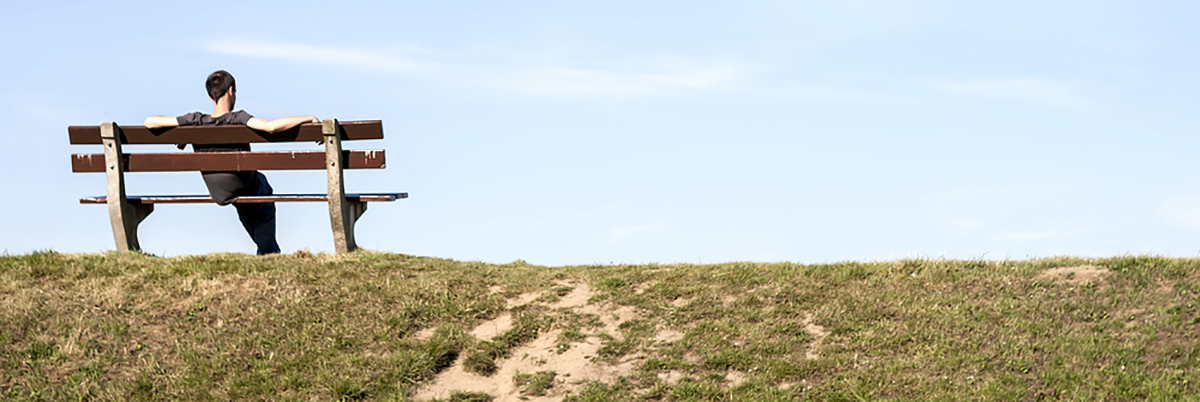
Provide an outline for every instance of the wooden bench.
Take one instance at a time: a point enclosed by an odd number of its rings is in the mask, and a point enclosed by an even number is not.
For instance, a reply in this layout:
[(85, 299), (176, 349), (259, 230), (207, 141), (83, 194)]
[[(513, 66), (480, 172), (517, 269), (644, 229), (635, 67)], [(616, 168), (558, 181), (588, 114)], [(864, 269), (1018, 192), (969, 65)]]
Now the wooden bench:
[[(155, 204), (180, 203), (212, 203), (212, 197), (205, 195), (126, 196), (124, 172), (295, 170), (327, 170), (327, 192), (323, 194), (279, 194), (267, 196), (246, 196), (237, 198), (236, 203), (316, 201), (328, 202), (335, 249), (338, 254), (355, 250), (354, 224), (367, 208), (367, 203), (407, 198), (407, 193), (346, 194), (343, 179), (343, 169), (381, 169), (385, 167), (384, 150), (350, 151), (342, 149), (342, 141), (383, 139), (381, 120), (340, 122), (335, 119), (325, 119), (319, 124), (311, 123), (273, 134), (254, 130), (242, 125), (206, 126), (188, 126), (150, 130), (142, 126), (121, 127), (112, 122), (105, 122), (98, 126), (68, 126), (71, 144), (101, 144), (104, 148), (104, 154), (72, 154), (72, 168), (73, 172), (105, 172), (107, 177), (107, 196), (81, 198), (82, 204), (107, 204), (116, 247), (119, 251), (140, 250), (137, 235), (137, 225), (153, 211)], [(123, 144), (222, 144), (306, 141), (324, 143), (325, 151), (174, 153), (124, 153)]]

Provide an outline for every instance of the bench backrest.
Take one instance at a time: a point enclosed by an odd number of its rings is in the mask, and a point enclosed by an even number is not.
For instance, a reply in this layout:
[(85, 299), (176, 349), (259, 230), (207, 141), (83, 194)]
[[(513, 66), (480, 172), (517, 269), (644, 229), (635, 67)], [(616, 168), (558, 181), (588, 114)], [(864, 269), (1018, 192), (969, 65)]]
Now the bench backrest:
[[(326, 170), (326, 151), (275, 151), (271, 152), (171, 153), (122, 153), (120, 157), (121, 171), (127, 172), (212, 171), (289, 170)], [(116, 127), (121, 144), (200, 144), (313, 142), (325, 140), (321, 124), (311, 123), (273, 134), (254, 130), (242, 125), (206, 126), (190, 126), (161, 129), (150, 129), (140, 126)], [(338, 122), (339, 141), (383, 139), (382, 124), (380, 120)], [(345, 151), (339, 148), (343, 162), (341, 169), (381, 169), (386, 167), (385, 150)], [(72, 154), (72, 172), (106, 172), (105, 153)], [(68, 130), (71, 144), (102, 144), (101, 126), (69, 126)]]
[[(156, 129), (150, 129), (140, 126), (120, 126), (122, 144), (212, 144), (323, 141), (322, 124), (306, 123), (288, 130), (273, 134), (254, 130), (244, 125), (200, 126), (190, 126)], [(342, 141), (358, 140), (383, 139), (382, 122), (378, 120), (338, 122)], [(100, 126), (69, 126), (68, 131), (71, 145), (102, 144), (101, 131)]]

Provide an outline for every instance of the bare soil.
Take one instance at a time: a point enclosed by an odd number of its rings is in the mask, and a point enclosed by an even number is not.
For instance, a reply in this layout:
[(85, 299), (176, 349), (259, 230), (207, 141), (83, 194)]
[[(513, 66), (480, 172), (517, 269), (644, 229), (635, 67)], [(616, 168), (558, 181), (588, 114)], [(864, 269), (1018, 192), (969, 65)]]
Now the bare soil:
[(1055, 268), (1046, 270), (1035, 276), (1035, 280), (1045, 280), (1049, 279), (1058, 280), (1066, 283), (1077, 284), (1091, 283), (1100, 281), (1109, 271), (1105, 268), (1093, 265), (1078, 266)]
[[(587, 303), (594, 294), (586, 283), (573, 284), (573, 290), (554, 303), (544, 305), (557, 309), (567, 309), (578, 314), (596, 314), (603, 325), (601, 329), (586, 334), (584, 340), (560, 352), (558, 338), (562, 330), (558, 329), (539, 334), (537, 338), (513, 351), (509, 358), (497, 362), (497, 370), (489, 377), (465, 371), (461, 358), (417, 392), (414, 399), (425, 402), (434, 398), (447, 399), (454, 392), (482, 392), (493, 396), (496, 401), (561, 401), (566, 392), (575, 390), (588, 381), (611, 381), (634, 372), (640, 356), (634, 355), (615, 361), (605, 361), (596, 357), (602, 343), (599, 333), (603, 332), (620, 339), (619, 324), (640, 317), (633, 308), (626, 306), (615, 306), (608, 303), (592, 304)], [(542, 371), (552, 371), (557, 374), (554, 385), (545, 396), (534, 396), (521, 394), (523, 384), (516, 384), (513, 379), (517, 374), (530, 374)], [(494, 319), (483, 323), (470, 331), (471, 335), (482, 341), (501, 334), (512, 327), (512, 314), (504, 313)], [(540, 294), (530, 293), (509, 299), (507, 305), (511, 308), (534, 303)]]

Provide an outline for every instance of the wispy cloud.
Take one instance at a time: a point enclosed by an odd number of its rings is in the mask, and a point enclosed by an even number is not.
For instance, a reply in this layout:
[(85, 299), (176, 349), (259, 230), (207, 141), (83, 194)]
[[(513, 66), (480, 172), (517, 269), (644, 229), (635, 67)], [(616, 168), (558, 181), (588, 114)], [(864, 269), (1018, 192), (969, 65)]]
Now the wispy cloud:
[(465, 62), (460, 60), (480, 60), (478, 55), (442, 54), (412, 44), (386, 48), (366, 48), (323, 46), (254, 40), (219, 40), (201, 43), (198, 48), (207, 52), (251, 58), (358, 69), (417, 78), (427, 82), (438, 82), (451, 86), (470, 86), (545, 97), (599, 97), (622, 98), (686, 96), (700, 93), (734, 94), (809, 102), (832, 103), (908, 103), (906, 98), (870, 91), (848, 90), (820, 85), (765, 85), (757, 81), (771, 67), (739, 60), (711, 60), (669, 55), (654, 55), (629, 60), (561, 60), (553, 57), (522, 55), (494, 58), (481, 62)]
[(254, 58), (280, 60), (308, 64), (338, 66), (365, 69), (442, 81), (446, 83), (475, 85), (537, 95), (554, 96), (591, 95), (626, 97), (665, 95), (682, 91), (725, 91), (734, 89), (736, 84), (745, 79), (752, 69), (733, 63), (715, 63), (672, 57), (669, 62), (637, 62), (586, 68), (557, 65), (512, 65), (510, 60), (498, 60), (494, 66), (420, 60), (412, 54), (429, 53), (419, 48), (394, 51), (371, 49), (328, 47), (261, 41), (226, 40), (204, 43), (199, 47), (208, 52)]
[(1088, 99), (1077, 94), (1068, 85), (1037, 79), (1006, 79), (1004, 80), (993, 80), (958, 82), (947, 82), (936, 85), (939, 90), (956, 94), (1034, 102), (1054, 106), (1082, 106), (1090, 103)]
[(576, 94), (588, 94), (625, 97), (661, 95), (680, 90), (726, 90), (741, 76), (737, 68), (725, 66), (699, 66), (688, 68), (678, 68), (659, 71), (621, 71), (556, 67), (511, 68), (499, 70), (494, 73), (479, 73), (486, 83), (516, 91), (547, 95)]
[(317, 46), (259, 41), (233, 40), (220, 40), (201, 44), (202, 49), (215, 53), (248, 57), (291, 61), (300, 63), (343, 66), (406, 73), (414, 73), (427, 70), (431, 65), (409, 59), (393, 52), (347, 48)]

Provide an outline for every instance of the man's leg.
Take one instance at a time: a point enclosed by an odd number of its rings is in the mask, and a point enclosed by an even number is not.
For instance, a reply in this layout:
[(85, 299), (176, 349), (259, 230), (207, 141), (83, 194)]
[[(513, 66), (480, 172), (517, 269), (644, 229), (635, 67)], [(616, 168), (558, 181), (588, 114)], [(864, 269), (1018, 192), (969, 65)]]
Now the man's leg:
[[(257, 255), (277, 253), (281, 252), (276, 240), (276, 224), (275, 220), (276, 210), (274, 203), (235, 203), (234, 205), (238, 212), (239, 218), (245, 229), (257, 246)], [(256, 185), (254, 189), (245, 195), (272, 195), (273, 191), (263, 174), (260, 171), (257, 175)]]

